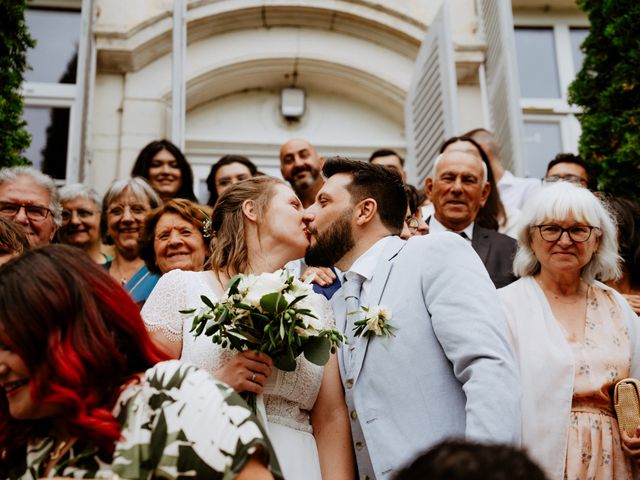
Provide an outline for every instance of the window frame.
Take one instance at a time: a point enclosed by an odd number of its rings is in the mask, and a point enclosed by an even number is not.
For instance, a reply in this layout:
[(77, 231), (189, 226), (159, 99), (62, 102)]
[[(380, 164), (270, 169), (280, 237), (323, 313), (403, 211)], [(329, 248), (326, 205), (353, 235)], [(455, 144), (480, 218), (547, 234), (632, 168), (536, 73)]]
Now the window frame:
[[(558, 73), (561, 95), (558, 99), (520, 97), (523, 127), (525, 122), (557, 122), (560, 126), (562, 148), (563, 152), (577, 152), (579, 139), (581, 132), (581, 127), (576, 115), (582, 112), (580, 107), (568, 104), (568, 87), (575, 78), (574, 62), (570, 34), (571, 29), (578, 28), (590, 28), (587, 16), (573, 15), (550, 15), (526, 14), (514, 12), (514, 32), (520, 28), (547, 28), (552, 30), (556, 56), (555, 60)], [(530, 171), (530, 166), (524, 158), (524, 171)]]
[(520, 104), (523, 114), (545, 114), (574, 115), (580, 113), (580, 108), (569, 104), (567, 96), (569, 84), (575, 79), (574, 61), (569, 31), (573, 28), (589, 28), (588, 20), (579, 16), (560, 16), (555, 18), (547, 16), (525, 15), (514, 13), (514, 31), (523, 28), (546, 28), (552, 30), (556, 55), (556, 65), (559, 77), (560, 95), (559, 99), (543, 98), (529, 98), (521, 96)]
[(81, 163), (85, 153), (84, 144), (84, 139), (87, 133), (86, 124), (86, 101), (88, 97), (88, 82), (93, 82), (87, 76), (95, 57), (93, 53), (94, 47), (91, 38), (91, 20), (93, 13), (93, 0), (30, 0), (27, 6), (30, 9), (38, 9), (70, 11), (77, 11), (80, 16), (80, 28), (78, 32), (78, 62), (75, 83), (67, 84), (48, 82), (35, 82), (27, 81), (23, 82), (21, 89), (25, 107), (64, 108), (69, 108), (69, 127), (67, 139), (67, 151), (65, 179), (55, 179), (57, 183), (71, 183), (81, 181), (82, 167)]

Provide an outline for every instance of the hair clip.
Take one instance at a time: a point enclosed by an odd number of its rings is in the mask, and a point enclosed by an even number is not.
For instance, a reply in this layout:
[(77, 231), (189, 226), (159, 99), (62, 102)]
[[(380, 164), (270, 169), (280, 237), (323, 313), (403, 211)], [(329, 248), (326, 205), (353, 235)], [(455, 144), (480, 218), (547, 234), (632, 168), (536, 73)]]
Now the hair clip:
[(205, 219), (203, 223), (203, 234), (204, 238), (208, 239), (215, 235), (212, 231), (212, 220), (210, 216), (203, 210), (199, 208), (197, 209), (204, 215)]

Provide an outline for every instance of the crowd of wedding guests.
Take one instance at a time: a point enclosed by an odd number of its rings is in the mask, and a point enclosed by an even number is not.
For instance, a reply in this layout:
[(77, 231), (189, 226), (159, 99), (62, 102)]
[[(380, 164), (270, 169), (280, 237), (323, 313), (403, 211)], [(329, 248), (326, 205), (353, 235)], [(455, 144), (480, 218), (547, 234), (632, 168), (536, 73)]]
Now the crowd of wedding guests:
[[(193, 190), (193, 172), (184, 154), (168, 140), (154, 141), (142, 149), (128, 178), (115, 181), (103, 196), (82, 183), (58, 188), (52, 179), (31, 167), (4, 168), (0, 177), (0, 478), (150, 478), (353, 479), (464, 478), (583, 479), (632, 479), (640, 456), (640, 432), (620, 432), (612, 403), (612, 388), (621, 379), (640, 376), (640, 205), (632, 200), (601, 195), (587, 164), (577, 155), (560, 154), (550, 161), (543, 180), (517, 177), (504, 168), (500, 146), (488, 130), (476, 129), (445, 141), (423, 186), (409, 186), (402, 156), (390, 149), (376, 150), (366, 163), (339, 157), (324, 159), (308, 140), (291, 139), (279, 149), (282, 180), (262, 174), (246, 156), (226, 155), (213, 165), (207, 180), (209, 201), (199, 205)], [(280, 371), (265, 353), (232, 350), (192, 334), (186, 310), (202, 307), (202, 296), (220, 300), (234, 275), (268, 273), (284, 267), (313, 284), (315, 313), (322, 327), (337, 327), (348, 340), (323, 368), (299, 356), (295, 372)], [(355, 325), (373, 306), (383, 306), (392, 314), (386, 329), (354, 333)], [(238, 394), (259, 394), (258, 409), (251, 411)]]

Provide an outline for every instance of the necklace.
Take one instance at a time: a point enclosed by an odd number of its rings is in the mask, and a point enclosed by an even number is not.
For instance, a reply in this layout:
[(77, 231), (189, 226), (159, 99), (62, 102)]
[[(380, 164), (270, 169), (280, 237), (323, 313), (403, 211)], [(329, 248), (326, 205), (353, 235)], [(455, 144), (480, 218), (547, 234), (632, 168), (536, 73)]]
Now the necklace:
[[(129, 281), (133, 274), (127, 275), (123, 274), (121, 266), (118, 258), (117, 257), (112, 260), (111, 267), (112, 265), (112, 272), (116, 275), (114, 275), (117, 279), (121, 286), (124, 286)], [(134, 274), (139, 269), (134, 264), (135, 269)]]

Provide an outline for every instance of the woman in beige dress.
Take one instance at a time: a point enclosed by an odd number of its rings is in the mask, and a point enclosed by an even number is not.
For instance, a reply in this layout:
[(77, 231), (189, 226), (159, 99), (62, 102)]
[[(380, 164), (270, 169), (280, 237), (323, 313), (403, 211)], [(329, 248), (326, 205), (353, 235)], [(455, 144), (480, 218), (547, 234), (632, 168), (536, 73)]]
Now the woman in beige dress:
[(624, 451), (625, 444), (632, 447), (635, 439), (621, 438), (612, 408), (611, 393), (616, 382), (627, 377), (640, 375), (640, 340), (637, 317), (622, 296), (596, 279), (604, 281), (618, 277), (620, 273), (614, 222), (598, 198), (586, 189), (561, 182), (543, 188), (523, 210), (518, 236), (519, 249), (514, 262), (514, 273), (522, 278), (498, 291), (511, 331), (515, 351), (519, 361), (523, 386), (523, 419), (522, 442), (533, 458), (541, 464), (551, 480), (576, 479), (623, 480), (632, 478), (632, 460)]

